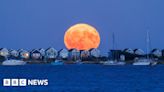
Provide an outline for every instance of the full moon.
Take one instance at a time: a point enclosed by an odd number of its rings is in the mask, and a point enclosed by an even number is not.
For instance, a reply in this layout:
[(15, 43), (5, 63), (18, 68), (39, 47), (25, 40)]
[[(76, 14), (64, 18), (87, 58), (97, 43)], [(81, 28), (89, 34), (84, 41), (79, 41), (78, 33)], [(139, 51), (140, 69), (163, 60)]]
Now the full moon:
[(67, 48), (68, 49), (72, 49), (74, 48), (78, 50), (88, 50), (92, 48), (98, 48), (100, 43), (100, 36), (98, 32), (95, 28), (90, 25), (86, 24), (77, 24), (72, 26), (65, 32), (64, 41), (65, 45)]

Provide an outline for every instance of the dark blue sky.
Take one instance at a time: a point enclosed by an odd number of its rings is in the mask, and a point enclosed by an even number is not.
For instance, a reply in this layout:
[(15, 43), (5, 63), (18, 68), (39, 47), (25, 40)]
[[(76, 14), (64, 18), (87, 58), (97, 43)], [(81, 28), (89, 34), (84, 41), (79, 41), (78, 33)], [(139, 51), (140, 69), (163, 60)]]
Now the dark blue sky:
[(101, 38), (101, 43), (99, 49), (103, 52), (107, 51), (107, 50), (112, 48), (112, 32), (115, 32), (116, 38), (117, 48), (120, 49), (129, 47), (130, 48), (138, 48), (145, 49), (146, 45), (146, 30), (150, 30), (151, 40), (151, 46), (154, 48), (160, 48), (160, 49), (164, 48), (163, 36), (164, 32), (164, 0), (0, 0), (0, 39), (1, 39), (0, 43), (0, 47), (4, 47), (16, 49), (23, 48), (29, 49), (42, 47), (45, 48), (52, 46), (58, 49), (65, 48), (63, 41), (63, 37), (66, 30), (72, 25), (79, 23), (87, 23), (96, 27), (100, 34)]

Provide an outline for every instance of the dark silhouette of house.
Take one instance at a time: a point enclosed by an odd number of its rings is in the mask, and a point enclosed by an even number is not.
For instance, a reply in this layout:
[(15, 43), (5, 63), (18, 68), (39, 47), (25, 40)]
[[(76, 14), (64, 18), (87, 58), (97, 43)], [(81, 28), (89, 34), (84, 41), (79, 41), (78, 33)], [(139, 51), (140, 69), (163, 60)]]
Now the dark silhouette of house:
[(2, 62), (8, 59), (9, 55), (9, 50), (6, 48), (0, 48), (0, 62)]
[(65, 49), (62, 49), (58, 51), (58, 59), (61, 60), (68, 60), (69, 55), (69, 51)]
[(18, 51), (19, 55), (19, 59), (26, 61), (28, 61), (30, 58), (30, 54), (27, 50), (19, 49)]
[(96, 49), (97, 48), (93, 48), (89, 50), (90, 54), (90, 58), (92, 62), (93, 61), (98, 62), (101, 55), (100, 54), (100, 50)]
[(51, 47), (45, 50), (45, 57), (47, 62), (50, 62), (55, 61), (58, 55), (58, 52), (53, 48)]
[(153, 49), (150, 53), (151, 57), (154, 58), (161, 58), (162, 56), (162, 51), (158, 49)]
[(80, 51), (76, 49), (70, 49), (69, 52), (69, 60), (76, 61), (80, 59)]
[(121, 55), (122, 55), (122, 51), (120, 50), (110, 50), (108, 53), (108, 59), (111, 60), (119, 60)]
[(90, 52), (87, 50), (81, 50), (80, 53), (80, 57), (82, 61), (89, 61), (90, 59)]
[(18, 59), (19, 57), (19, 52), (16, 50), (11, 50), (9, 51), (10, 55), (9, 58), (12, 59)]
[(42, 55), (40, 51), (36, 49), (34, 49), (30, 52), (30, 56), (32, 60), (42, 60)]

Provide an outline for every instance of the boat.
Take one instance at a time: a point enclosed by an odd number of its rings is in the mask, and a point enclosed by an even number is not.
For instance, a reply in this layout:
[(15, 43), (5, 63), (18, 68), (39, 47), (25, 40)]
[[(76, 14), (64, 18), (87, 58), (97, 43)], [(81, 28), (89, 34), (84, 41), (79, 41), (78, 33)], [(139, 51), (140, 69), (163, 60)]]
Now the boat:
[(64, 62), (60, 60), (57, 60), (53, 62), (52, 61), (51, 65), (64, 65)]
[[(121, 62), (118, 58), (114, 58), (111, 60), (109, 60), (102, 63), (104, 65), (125, 65), (126, 63), (122, 61)], [(115, 40), (115, 36), (114, 32), (112, 36), (113, 40), (113, 50), (114, 50), (116, 46), (115, 47), (116, 43)], [(114, 56), (117, 56), (117, 53), (115, 53)]]
[(115, 61), (109, 60), (111, 61), (107, 61), (102, 64), (104, 65), (125, 65), (126, 63), (122, 61)]
[(147, 59), (140, 59), (136, 61), (132, 64), (135, 65), (150, 65), (151, 63), (151, 61)]
[(78, 64), (79, 65), (84, 63), (80, 60), (78, 60), (74, 62), (76, 63), (74, 64)]
[(14, 65), (12, 66), (19, 65), (25, 65), (27, 63), (25, 61), (15, 60), (7, 60), (3, 62), (2, 61), (2, 65), (7, 65), (9, 66), (12, 65), (10, 66)]
[(150, 59), (151, 60), (144, 59), (146, 60), (140, 60), (136, 62), (133, 63), (133, 65), (147, 65), (154, 66), (158, 64), (158, 62), (157, 61), (153, 61)]
[(154, 61), (155, 62), (151, 62), (150, 65), (150, 66), (154, 66), (158, 64), (158, 62)]
[(147, 31), (147, 35), (146, 39), (147, 45), (147, 54), (146, 58), (142, 59), (139, 59), (132, 64), (134, 65), (153, 65), (153, 66), (157, 64), (157, 63), (150, 58), (148, 53), (150, 52), (150, 38), (149, 31)]

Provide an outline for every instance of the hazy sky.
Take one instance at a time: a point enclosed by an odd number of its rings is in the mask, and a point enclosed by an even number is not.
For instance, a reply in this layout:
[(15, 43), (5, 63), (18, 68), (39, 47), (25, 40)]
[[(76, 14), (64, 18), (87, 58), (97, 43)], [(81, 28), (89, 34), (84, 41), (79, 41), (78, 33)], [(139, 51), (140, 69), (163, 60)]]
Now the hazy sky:
[(164, 0), (0, 0), (0, 39), (1, 39), (0, 43), (0, 47), (4, 47), (16, 49), (23, 48), (27, 49), (38, 48), (42, 47), (47, 48), (50, 46), (54, 47), (58, 50), (65, 47), (63, 40), (64, 33), (69, 27), (77, 23), (87, 23), (96, 27), (100, 34), (101, 38), (101, 43), (99, 49), (103, 52), (107, 51), (107, 50), (112, 48), (112, 34), (114, 31), (116, 38), (117, 48), (120, 49), (129, 47), (130, 48), (138, 48), (145, 49), (146, 45), (146, 30), (150, 30), (151, 42), (151, 46), (154, 48), (160, 48), (160, 49), (164, 48), (164, 37), (163, 39), (164, 31)]

